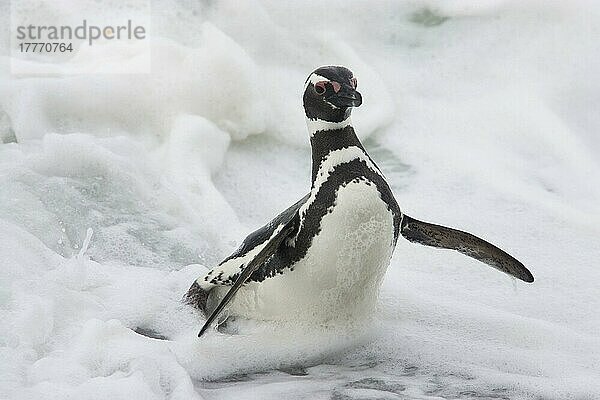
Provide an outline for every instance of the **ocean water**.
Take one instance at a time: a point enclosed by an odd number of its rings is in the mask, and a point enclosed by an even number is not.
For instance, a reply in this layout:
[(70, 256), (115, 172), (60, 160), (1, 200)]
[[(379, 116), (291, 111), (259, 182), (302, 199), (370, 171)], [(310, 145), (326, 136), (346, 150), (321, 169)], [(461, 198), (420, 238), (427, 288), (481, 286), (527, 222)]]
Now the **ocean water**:
[[(573, 399), (600, 399), (600, 113), (600, 8), (596, 2), (524, 1), (430, 1), (403, 2), (153, 1), (150, 74), (10, 74), (10, 32), (2, 29), (0, 70), (0, 398), (17, 399)], [(305, 194), (310, 186), (310, 151), (301, 104), (302, 84), (310, 71), (323, 64), (342, 64), (354, 70), (365, 103), (352, 114), (360, 138), (390, 181), (402, 210), (414, 217), (474, 232), (520, 258), (537, 279), (529, 286), (459, 254), (415, 245), (400, 239), (385, 279), (377, 311), (363, 321), (333, 326), (303, 326), (247, 321), (235, 336), (212, 331), (199, 340), (196, 336), (203, 318), (179, 301), (193, 280), (231, 252), (246, 235)], [(86, 2), (61, 2), (55, 11), (85, 16)], [(106, 14), (136, 16), (136, 6), (108, 2)], [(10, 5), (6, 0), (0, 3), (3, 26), (9, 26)], [(133, 332), (137, 330), (158, 332), (168, 340), (153, 339)]]

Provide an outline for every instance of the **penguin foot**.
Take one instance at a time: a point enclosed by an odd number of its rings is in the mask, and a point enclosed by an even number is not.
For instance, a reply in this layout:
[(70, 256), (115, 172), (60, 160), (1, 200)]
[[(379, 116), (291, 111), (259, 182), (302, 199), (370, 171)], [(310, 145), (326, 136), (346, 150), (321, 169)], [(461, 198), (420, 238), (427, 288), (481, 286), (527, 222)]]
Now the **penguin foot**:
[(169, 338), (161, 334), (150, 328), (138, 327), (136, 327), (133, 331), (138, 334), (144, 336), (155, 339), (162, 340), (169, 340)]

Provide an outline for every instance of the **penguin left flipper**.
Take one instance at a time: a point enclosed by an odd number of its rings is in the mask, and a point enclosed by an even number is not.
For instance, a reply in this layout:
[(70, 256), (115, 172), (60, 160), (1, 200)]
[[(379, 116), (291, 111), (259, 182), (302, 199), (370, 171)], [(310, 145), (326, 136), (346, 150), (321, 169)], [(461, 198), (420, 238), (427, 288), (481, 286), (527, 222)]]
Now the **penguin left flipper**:
[(208, 318), (197, 336), (201, 337), (223, 310), (243, 284), (249, 279), (251, 275), (275, 253), (282, 242), (289, 237), (296, 230), (299, 219), (298, 212), (292, 219), (276, 228), (272, 236), (256, 256), (249, 261), (237, 278), (235, 282)]
[(410, 241), (429, 246), (455, 250), (484, 263), (498, 270), (529, 283), (533, 282), (534, 278), (530, 271), (519, 261), (507, 253), (488, 242), (469, 233), (455, 229), (434, 224), (423, 222), (403, 214), (400, 228), (402, 236)]

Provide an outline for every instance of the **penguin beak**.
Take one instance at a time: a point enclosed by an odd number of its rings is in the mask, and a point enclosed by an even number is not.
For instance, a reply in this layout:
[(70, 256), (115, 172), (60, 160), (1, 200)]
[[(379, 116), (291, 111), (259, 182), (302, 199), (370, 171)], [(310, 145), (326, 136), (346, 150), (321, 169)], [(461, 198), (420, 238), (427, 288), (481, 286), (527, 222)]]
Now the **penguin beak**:
[(339, 108), (359, 107), (362, 103), (362, 97), (360, 93), (354, 89), (349, 86), (347, 88), (345, 87), (337, 93), (329, 97), (327, 101)]

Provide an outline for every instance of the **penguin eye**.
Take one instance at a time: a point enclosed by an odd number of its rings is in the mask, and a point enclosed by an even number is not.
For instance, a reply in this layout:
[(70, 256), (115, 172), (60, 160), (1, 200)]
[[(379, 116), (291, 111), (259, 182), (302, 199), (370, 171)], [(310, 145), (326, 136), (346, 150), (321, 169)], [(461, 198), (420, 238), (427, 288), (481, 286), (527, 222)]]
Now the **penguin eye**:
[(357, 80), (354, 76), (350, 81), (351, 81), (351, 84), (354, 90), (355, 89), (357, 88)]
[(326, 86), (327, 81), (320, 81), (314, 84), (314, 86), (315, 92), (320, 95), (324, 94), (326, 90)]

